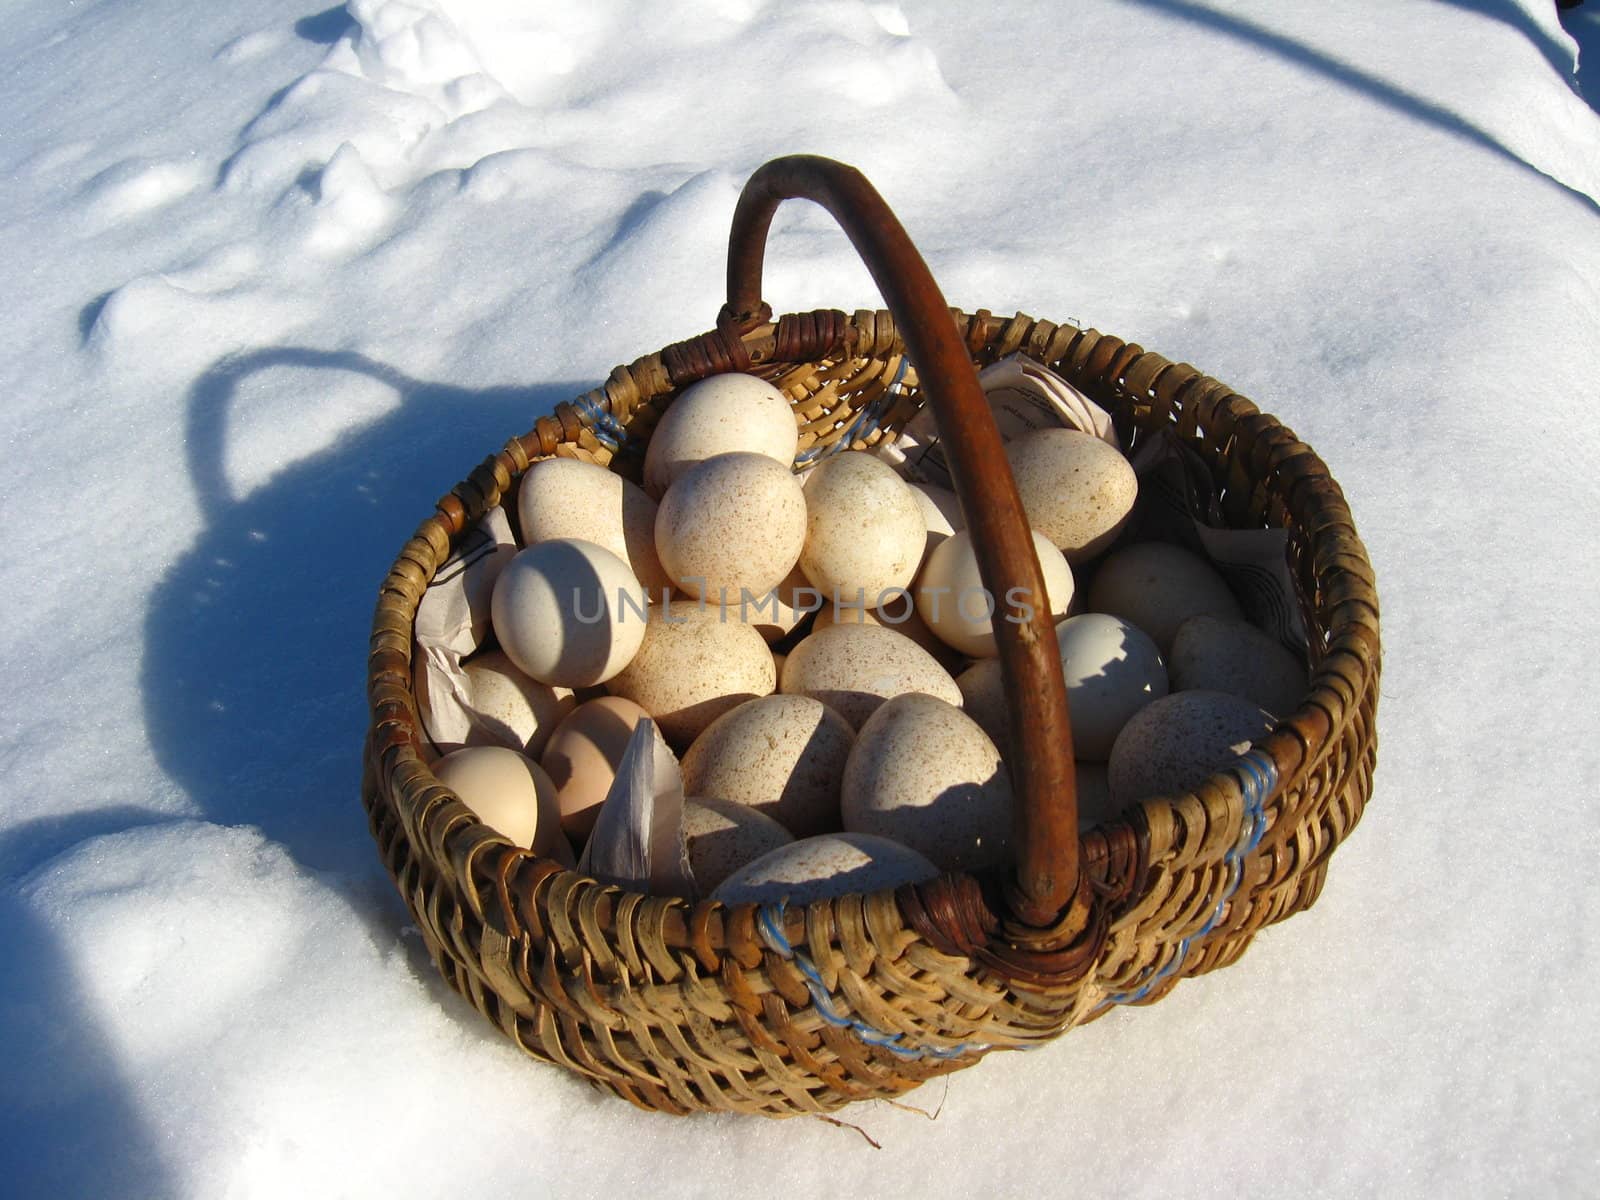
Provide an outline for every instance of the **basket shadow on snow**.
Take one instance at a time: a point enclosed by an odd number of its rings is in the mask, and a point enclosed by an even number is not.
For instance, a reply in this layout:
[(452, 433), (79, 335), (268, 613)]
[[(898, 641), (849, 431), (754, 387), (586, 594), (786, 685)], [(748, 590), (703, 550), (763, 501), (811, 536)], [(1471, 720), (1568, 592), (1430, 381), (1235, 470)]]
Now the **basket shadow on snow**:
[[(194, 384), (188, 397), (186, 451), (191, 482), (204, 518), (204, 531), (153, 591), (145, 619), (141, 687), (151, 747), (164, 770), (188, 791), (205, 820), (257, 826), (309, 871), (333, 872), (380, 944), (393, 944), (400, 904), (382, 869), (359, 800), (367, 644), (378, 587), (399, 550), (443, 494), (486, 457), (559, 403), (584, 389), (579, 383), (471, 390), (418, 380), (357, 354), (277, 346), (220, 360)], [(342, 434), (333, 444), (282, 469), (246, 496), (234, 496), (224, 470), (229, 424), (243, 384), (274, 368), (359, 373), (393, 388), (399, 403), (379, 419)]]

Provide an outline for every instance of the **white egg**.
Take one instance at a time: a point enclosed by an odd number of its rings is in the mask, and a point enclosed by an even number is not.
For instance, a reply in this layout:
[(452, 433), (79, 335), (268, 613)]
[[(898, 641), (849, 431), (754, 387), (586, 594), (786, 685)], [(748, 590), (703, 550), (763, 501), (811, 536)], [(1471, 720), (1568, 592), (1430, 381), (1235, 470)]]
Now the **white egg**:
[(1202, 558), (1178, 545), (1162, 542), (1142, 542), (1120, 547), (1099, 563), (1088, 589), (1087, 604), (1089, 609), (1118, 616), (1140, 628), (1152, 638), (1164, 655), (1169, 651), (1178, 626), (1191, 616), (1202, 614), (1241, 620), (1242, 612), (1223, 578)]
[(1272, 717), (1255, 705), (1239, 697), (1208, 691), (1177, 691), (1146, 706), (1129, 721), (1115, 741), (1107, 766), (1112, 801), (1120, 807), (1154, 795), (1181, 793), (1201, 784), (1211, 773), (1222, 770), (1272, 729)]
[(503, 651), (495, 650), (478, 655), (461, 664), (467, 683), (471, 727), (465, 745), (505, 745), (537, 759), (556, 724), (575, 708), (576, 700), (570, 688), (543, 684), (522, 673)]
[(1010, 781), (996, 745), (973, 720), (956, 707), (926, 694), (905, 694), (884, 702), (862, 726), (845, 768), (841, 796), (841, 814), (846, 831), (884, 836), (914, 848), (945, 871), (973, 870), (998, 865), (1008, 858), (1014, 811)]
[(433, 772), (442, 784), (451, 789), (480, 820), (514, 844), (553, 858), (570, 868), (574, 863), (571, 847), (562, 832), (556, 790), (548, 775), (532, 760), (514, 750), (501, 747), (475, 747), (455, 751), (434, 763)]
[(795, 695), (773, 695), (745, 702), (715, 720), (695, 740), (682, 759), (684, 786), (688, 794), (714, 796), (757, 809), (801, 837), (840, 829), (839, 792), (844, 766), (854, 741), (854, 731), (845, 719), (816, 699)]
[(1170, 669), (1174, 690), (1202, 689), (1224, 692), (1246, 698), (1279, 718), (1295, 711), (1308, 690), (1308, 673), (1304, 662), (1288, 651), (1279, 641), (1246, 621), (1231, 621), (1199, 614), (1181, 623), (1172, 642)]
[(650, 715), (634, 702), (618, 696), (602, 696), (581, 702), (552, 732), (540, 762), (556, 787), (562, 827), (567, 834), (580, 842), (590, 835), (636, 725)]
[(503, 650), (524, 673), (543, 683), (572, 687), (588, 686), (606, 681), (626, 666), (640, 646), (645, 633), (648, 605), (644, 590), (625, 562), (596, 543), (573, 539), (557, 539), (521, 550), (504, 568), (496, 582), (491, 608), (494, 629)]
[(869, 452), (845, 451), (823, 460), (808, 474), (804, 487), (807, 510), (807, 531), (799, 565), (811, 583), (829, 597), (850, 605), (876, 606), (912, 582), (925, 549), (927, 530), (919, 505), (907, 484), (887, 465)]
[(799, 642), (789, 654), (782, 673), (781, 690), (787, 694), (809, 696), (831, 707), (857, 729), (885, 699), (905, 693), (920, 692), (936, 696), (955, 706), (961, 704), (961, 694), (954, 681), (931, 655), (897, 631), (874, 624), (832, 626), (818, 629)]
[(1127, 523), (1137, 497), (1138, 481), (1132, 466), (1119, 451), (1099, 437), (1076, 430), (1057, 428), (1031, 431), (1006, 444), (1005, 450), (1030, 526), (1051, 540), (1072, 564), (1088, 560), (1108, 547)]
[(678, 476), (694, 464), (720, 454), (742, 451), (766, 455), (787, 469), (793, 465), (798, 445), (798, 425), (788, 398), (767, 382), (750, 375), (734, 373), (712, 376), (687, 388), (670, 403), (649, 438), (643, 469), (646, 490), (659, 497)]
[(795, 568), (806, 534), (806, 501), (800, 485), (789, 469), (762, 455), (742, 452), (719, 455), (693, 465), (681, 473), (662, 497), (655, 525), (657, 547), (666, 572), (687, 595), (730, 604), (766, 597)]
[(918, 852), (885, 838), (860, 834), (838, 833), (803, 839), (775, 849), (729, 876), (714, 892), (712, 898), (727, 904), (784, 902), (798, 905), (851, 894), (884, 890), (933, 879), (940, 869)]
[(640, 705), (656, 720), (665, 738), (675, 749), (684, 750), (716, 718), (750, 699), (771, 694), (777, 684), (773, 656), (759, 633), (751, 625), (726, 618), (717, 608), (690, 601), (675, 601), (652, 609), (640, 648), (629, 664), (608, 683), (611, 691)]
[(628, 564), (641, 584), (653, 595), (672, 585), (658, 558), (655, 543), (656, 502), (635, 484), (612, 471), (578, 459), (554, 458), (535, 463), (523, 476), (518, 491), (518, 512), (524, 546), (557, 539), (578, 539), (601, 545)]
[[(991, 657), (999, 654), (993, 631), (993, 618), (1008, 611), (1008, 595), (993, 595), (982, 582), (969, 531), (960, 531), (948, 537), (931, 553), (918, 578), (915, 591), (917, 610), (930, 629), (947, 644), (970, 657)], [(1010, 600), (1036, 608), (1046, 608), (1057, 621), (1067, 613), (1075, 587), (1071, 570), (1059, 550), (1041, 534), (1033, 532), (1033, 542), (1044, 579), (1044, 597), (1026, 596), (1019, 588), (1011, 588)]]
[(793, 843), (794, 837), (784, 826), (757, 810), (732, 801), (708, 797), (685, 799), (683, 810), (683, 836), (697, 895), (707, 896), (731, 874), (776, 848)]

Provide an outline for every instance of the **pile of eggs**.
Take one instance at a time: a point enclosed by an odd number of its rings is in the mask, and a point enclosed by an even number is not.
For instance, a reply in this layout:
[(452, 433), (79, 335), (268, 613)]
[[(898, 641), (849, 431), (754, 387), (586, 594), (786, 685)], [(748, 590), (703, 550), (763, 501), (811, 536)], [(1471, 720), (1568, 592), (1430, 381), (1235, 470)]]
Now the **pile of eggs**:
[[(500, 571), (490, 606), (496, 643), (463, 664), (481, 741), (443, 756), (434, 771), (484, 821), (516, 844), (570, 865), (593, 829), (634, 729), (648, 716), (680, 758), (684, 796), (683, 834), (697, 894), (723, 900), (808, 900), (1000, 865), (1009, 859), (1013, 801), (1002, 755), (1011, 731), (987, 597), (954, 493), (904, 479), (870, 452), (842, 450), (796, 476), (797, 423), (785, 395), (751, 375), (716, 375), (684, 391), (664, 413), (647, 446), (641, 487), (602, 467), (565, 457), (539, 461), (522, 477), (516, 507), (523, 548)], [(1022, 435), (1006, 446), (1041, 566), (1067, 685), (1082, 824), (1094, 825), (1146, 796), (1186, 790), (1232, 759), (1296, 705), (1307, 684), (1304, 662), (1246, 620), (1226, 583), (1204, 559), (1168, 542), (1117, 543), (1133, 511), (1138, 479), (1120, 451), (1093, 435), (1052, 427)]]

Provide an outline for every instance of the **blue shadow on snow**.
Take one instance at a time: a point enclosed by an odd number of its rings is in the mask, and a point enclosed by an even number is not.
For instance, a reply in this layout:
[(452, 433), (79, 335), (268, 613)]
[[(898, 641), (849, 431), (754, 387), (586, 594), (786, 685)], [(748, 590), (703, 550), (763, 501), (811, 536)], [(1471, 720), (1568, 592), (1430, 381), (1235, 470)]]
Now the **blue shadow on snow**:
[[(188, 400), (186, 449), (190, 478), (206, 524), (195, 545), (174, 564), (151, 595), (145, 623), (142, 680), (145, 722), (158, 763), (192, 795), (206, 820), (257, 826), (308, 868), (382, 878), (359, 802), (360, 757), (365, 727), (365, 658), (377, 588), (400, 549), (442, 495), (510, 437), (527, 431), (538, 417), (584, 389), (576, 384), (468, 389), (419, 381), (357, 353), (282, 347), (254, 351), (218, 362), (193, 385)], [(223, 471), (230, 417), (243, 384), (258, 373), (280, 367), (363, 374), (393, 387), (400, 401), (390, 412), (290, 466), (247, 495), (235, 497)]]
[[(1247, 19), (1219, 11), (1190, 0), (1126, 0), (1131, 3), (1249, 43), (1460, 140), (1476, 146), (1518, 166), (1582, 204), (1592, 213), (1600, 216), (1600, 202), (1530, 164), (1488, 132), (1437, 103), (1407, 91), (1379, 77), (1323, 53), (1299, 41)], [(1537, 31), (1522, 13), (1521, 20), (1512, 20), (1505, 6), (1462, 2), (1462, 6), (1499, 15), (1520, 27)], [(1539, 34), (1541, 48), (1550, 40)]]

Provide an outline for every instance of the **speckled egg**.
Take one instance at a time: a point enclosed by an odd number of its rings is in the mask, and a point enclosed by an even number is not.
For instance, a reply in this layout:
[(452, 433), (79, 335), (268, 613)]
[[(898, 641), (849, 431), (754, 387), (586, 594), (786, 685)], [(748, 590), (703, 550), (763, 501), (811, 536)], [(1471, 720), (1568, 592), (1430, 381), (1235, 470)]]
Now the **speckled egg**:
[(539, 765), (519, 752), (503, 747), (474, 747), (456, 751), (435, 762), (432, 772), (484, 823), (516, 845), (553, 858), (569, 867), (575, 865), (571, 847), (563, 835), (555, 786)]
[(1203, 558), (1179, 546), (1163, 542), (1141, 542), (1122, 547), (1109, 554), (1096, 570), (1088, 590), (1088, 609), (1122, 617), (1150, 635), (1164, 655), (1169, 651), (1178, 626), (1191, 616), (1204, 614), (1234, 620), (1243, 618), (1239, 605), (1223, 579)]
[(1086, 561), (1106, 549), (1126, 525), (1137, 497), (1138, 478), (1125, 456), (1101, 438), (1076, 430), (1055, 428), (1034, 430), (1007, 443), (1005, 450), (1030, 526), (1040, 532), (1060, 549), (1070, 564)]
[(927, 529), (920, 507), (909, 487), (887, 464), (865, 451), (845, 451), (823, 460), (810, 472), (804, 487), (807, 509), (807, 531), (799, 565), (811, 583), (830, 598), (873, 607), (889, 590), (909, 586), (917, 572), (926, 545)]
[(862, 834), (836, 833), (800, 840), (775, 849), (726, 878), (711, 897), (728, 904), (785, 902), (798, 905), (851, 894), (884, 890), (933, 879), (940, 870), (924, 856), (889, 839)]
[(665, 571), (686, 595), (732, 604), (768, 596), (796, 565), (806, 534), (807, 510), (803, 490), (789, 468), (759, 454), (740, 452), (708, 458), (684, 470), (663, 495), (655, 523), (656, 543)]
[(840, 829), (839, 792), (844, 766), (854, 741), (854, 730), (845, 719), (816, 699), (798, 695), (773, 695), (743, 703), (715, 720), (697, 737), (682, 759), (684, 787), (689, 794), (714, 796), (755, 808), (801, 837)]
[(1224, 692), (1243, 697), (1279, 718), (1294, 712), (1308, 690), (1308, 672), (1303, 662), (1287, 650), (1280, 642), (1248, 622), (1198, 615), (1185, 620), (1178, 628), (1172, 643), (1170, 670), (1174, 690), (1202, 689)]
[(643, 469), (646, 490), (659, 497), (687, 467), (720, 454), (743, 451), (765, 455), (787, 469), (792, 468), (798, 445), (798, 425), (788, 399), (772, 385), (751, 375), (733, 373), (711, 376), (685, 389), (667, 408), (649, 438)]
[(784, 666), (780, 689), (786, 694), (811, 696), (832, 708), (857, 728), (887, 699), (904, 693), (923, 692), (957, 706), (962, 696), (954, 681), (933, 657), (907, 637), (889, 628), (867, 624), (833, 626), (816, 630), (793, 647)]
[[(991, 657), (999, 654), (993, 631), (993, 617), (1006, 607), (1006, 595), (993, 596), (982, 582), (969, 532), (961, 531), (950, 535), (931, 553), (918, 578), (915, 591), (917, 610), (929, 628), (945, 643), (968, 657)], [(1032, 606), (1047, 608), (1057, 621), (1066, 615), (1075, 589), (1071, 570), (1061, 554), (1050, 541), (1035, 531), (1032, 538), (1044, 578), (1044, 597), (1018, 597)]]
[(887, 604), (877, 608), (868, 608), (836, 605), (830, 600), (819, 610), (815, 627), (819, 629), (837, 625), (879, 625), (903, 634), (929, 653), (947, 670), (961, 660), (959, 653), (939, 639), (927, 626), (916, 609), (913, 595), (909, 592), (893, 593)]
[(1148, 704), (1128, 722), (1114, 744), (1107, 768), (1112, 799), (1119, 807), (1153, 795), (1178, 793), (1191, 789), (1244, 753), (1254, 741), (1270, 733), (1272, 718), (1255, 704), (1241, 698), (1213, 691), (1180, 691)]
[(493, 627), (501, 646), (518, 668), (538, 682), (575, 688), (604, 682), (623, 669), (640, 646), (645, 633), (648, 602), (643, 589), (625, 562), (595, 542), (560, 538), (521, 550), (502, 570), (496, 582), (491, 605)]
[(953, 705), (925, 694), (905, 694), (882, 703), (862, 727), (846, 765), (841, 794), (841, 813), (846, 831), (881, 835), (914, 848), (945, 871), (971, 870), (997, 865), (1008, 858), (1013, 816), (1011, 782), (994, 743), (973, 720)]
[(518, 512), (524, 546), (556, 539), (578, 539), (603, 546), (629, 565), (639, 582), (655, 597), (672, 584), (658, 558), (655, 542), (656, 502), (634, 483), (603, 467), (574, 459), (554, 458), (535, 463), (524, 475), (518, 491)]
[(748, 700), (773, 693), (777, 679), (771, 653), (759, 633), (750, 624), (724, 619), (721, 610), (692, 601), (675, 601), (652, 609), (640, 648), (626, 668), (609, 681), (609, 690), (640, 705), (657, 721), (666, 740), (680, 753), (717, 717)]
[(639, 721), (649, 716), (640, 706), (621, 697), (603, 696), (582, 702), (554, 728), (540, 761), (557, 790), (561, 824), (566, 833), (580, 843), (590, 834), (608, 793), (625, 750)]
[(707, 896), (731, 874), (769, 852), (794, 841), (793, 835), (778, 822), (754, 809), (732, 801), (708, 797), (685, 799), (682, 819), (684, 842), (697, 895)]
[(469, 710), (472, 724), (465, 746), (500, 745), (516, 749), (536, 759), (541, 755), (555, 725), (574, 709), (577, 703), (572, 689), (540, 683), (519, 670), (503, 651), (492, 649), (462, 663), (467, 685)]

